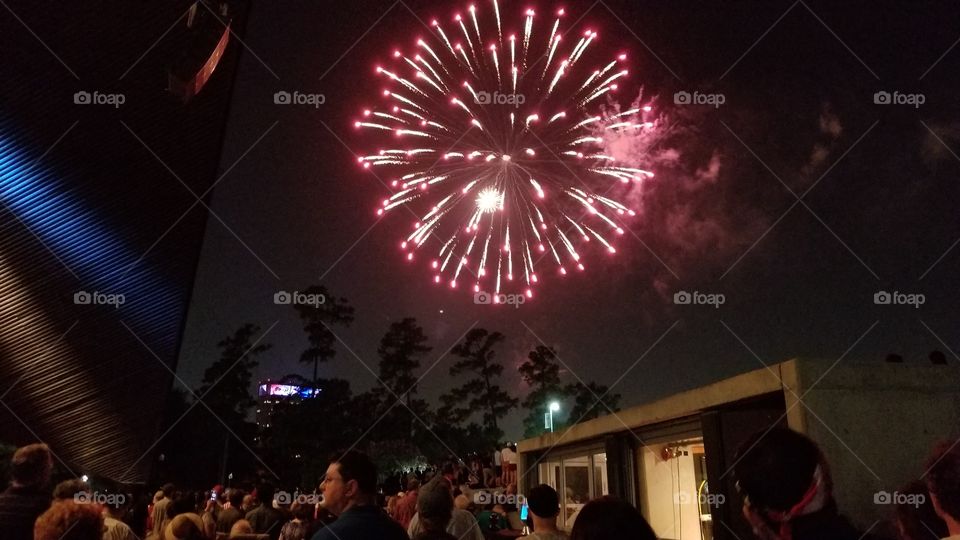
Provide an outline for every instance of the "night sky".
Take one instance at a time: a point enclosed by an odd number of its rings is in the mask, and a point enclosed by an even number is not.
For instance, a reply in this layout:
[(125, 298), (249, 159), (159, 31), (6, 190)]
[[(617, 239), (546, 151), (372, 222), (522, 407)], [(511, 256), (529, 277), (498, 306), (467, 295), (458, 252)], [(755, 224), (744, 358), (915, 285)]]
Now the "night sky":
[[(259, 379), (312, 370), (297, 361), (307, 342), (292, 308), (273, 304), (273, 293), (321, 283), (356, 306), (356, 322), (348, 329), (335, 329), (345, 344), (321, 374), (348, 378), (357, 392), (376, 383), (361, 362), (376, 370), (376, 345), (391, 321), (413, 315), (425, 329), (434, 348), (427, 367), (475, 325), (508, 336), (498, 355), (507, 367), (504, 385), (520, 396), (525, 392), (515, 370), (531, 348), (542, 343), (555, 346), (565, 366), (564, 383), (580, 378), (612, 385), (626, 407), (797, 356), (879, 363), (891, 351), (916, 364), (937, 348), (956, 364), (958, 310), (960, 167), (960, 46), (960, 13), (952, 2), (649, 2), (620, 0), (555, 3), (502, 1), (503, 18), (531, 6), (545, 13), (563, 5), (578, 27), (600, 31), (599, 49), (629, 52), (633, 91), (640, 87), (662, 115), (665, 134), (650, 156), (658, 176), (627, 196), (638, 210), (614, 257), (590, 253), (587, 272), (561, 278), (545, 270), (534, 300), (519, 307), (475, 305), (467, 286), (454, 291), (432, 284), (426, 256), (408, 265), (397, 247), (411, 220), (395, 213), (378, 220), (373, 211), (389, 190), (357, 165), (354, 156), (374, 146), (351, 126), (363, 108), (377, 103), (383, 83), (372, 70), (396, 48), (407, 50), (430, 30), (420, 21), (449, 20), (466, 2), (353, 0), (348, 2), (253, 3), (220, 164), (224, 179), (216, 187), (192, 297), (177, 371), (193, 385), (217, 354), (216, 342), (246, 322), (259, 324), (274, 347), (260, 362)], [(273, 93), (282, 90), (324, 94), (326, 102), (318, 107), (274, 105)], [(432, 398), (450, 387), (448, 356), (421, 381), (421, 391)], [(723, 306), (673, 305), (673, 294), (682, 290), (725, 295)], [(883, 290), (926, 295), (923, 306), (874, 305), (874, 293)], [(673, 103), (676, 91), (722, 94), (726, 102), (718, 108)], [(922, 106), (873, 103), (877, 91), (924, 95)], [(522, 411), (507, 423), (507, 437), (519, 436)]]

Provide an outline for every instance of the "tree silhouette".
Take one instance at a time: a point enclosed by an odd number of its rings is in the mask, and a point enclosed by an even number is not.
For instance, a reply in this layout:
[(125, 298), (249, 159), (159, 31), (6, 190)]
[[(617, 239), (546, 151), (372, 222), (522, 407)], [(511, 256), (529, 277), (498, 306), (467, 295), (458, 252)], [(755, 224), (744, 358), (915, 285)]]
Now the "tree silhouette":
[(452, 353), (461, 358), (450, 369), (450, 376), (457, 376), (469, 372), (473, 377), (447, 395), (450, 401), (458, 399), (462, 402), (468, 400), (469, 409), (482, 411), (483, 423), (487, 433), (498, 438), (503, 437), (497, 421), (506, 415), (509, 410), (517, 406), (519, 401), (500, 388), (495, 382), (502, 374), (504, 366), (494, 361), (496, 345), (504, 340), (504, 336), (498, 332), (491, 333), (483, 329), (474, 329), (467, 333), (464, 341), (452, 348)]
[(525, 437), (531, 437), (539, 435), (545, 431), (544, 424), (544, 417), (548, 410), (548, 404), (552, 401), (561, 399), (567, 396), (568, 392), (560, 383), (560, 367), (556, 360), (557, 356), (555, 350), (549, 347), (540, 345), (528, 353), (528, 360), (519, 367), (519, 371), (523, 379), (530, 388), (529, 394), (523, 399), (521, 406), (529, 412), (524, 421)]
[(253, 378), (252, 370), (259, 365), (257, 356), (270, 349), (272, 345), (260, 343), (253, 345), (261, 329), (254, 324), (245, 324), (231, 335), (217, 343), (221, 351), (221, 357), (206, 369), (200, 387), (196, 392), (197, 396), (202, 396), (202, 401), (230, 427), (235, 427), (245, 422), (250, 409), (257, 404), (250, 389)]
[(429, 340), (421, 327), (417, 325), (416, 319), (408, 317), (391, 324), (389, 329), (381, 340), (377, 351), (380, 358), (379, 369), (381, 381), (399, 398), (405, 399), (407, 406), (409, 406), (413, 395), (417, 394), (415, 370), (420, 367), (420, 359), (433, 349), (425, 344)]
[(464, 405), (463, 397), (456, 389), (440, 396), (440, 406), (436, 411), (435, 417), (438, 424), (453, 425), (458, 426), (464, 423), (471, 416), (472, 410), (468, 407)]
[(324, 286), (312, 286), (301, 292), (306, 295), (322, 295), (323, 303), (317, 304), (309, 304), (293, 303), (294, 308), (303, 322), (304, 328), (308, 338), (309, 346), (301, 355), (301, 362), (313, 365), (313, 374), (312, 381), (315, 387), (318, 382), (318, 363), (329, 361), (336, 353), (335, 349), (336, 337), (330, 327), (337, 325), (349, 326), (353, 322), (354, 309), (345, 298), (332, 296)]
[(379, 357), (379, 378), (383, 386), (378, 386), (358, 396), (355, 401), (362, 408), (370, 411), (368, 416), (376, 421), (362, 443), (364, 447), (377, 463), (385, 467), (395, 467), (402, 463), (409, 464), (422, 460), (421, 447), (427, 437), (433, 437), (424, 424), (430, 416), (429, 405), (425, 400), (415, 398), (417, 378), (415, 371), (421, 366), (421, 358), (433, 349), (427, 345), (428, 338), (415, 319), (409, 317), (392, 323), (382, 338), (377, 350)]
[(576, 423), (592, 419), (607, 414), (611, 411), (618, 412), (621, 395), (608, 393), (610, 388), (591, 381), (585, 384), (579, 381), (566, 387), (567, 392), (574, 397), (574, 404), (567, 421)]
[(252, 370), (259, 365), (258, 356), (271, 348), (270, 344), (256, 342), (260, 332), (260, 327), (248, 323), (218, 343), (222, 355), (205, 370), (201, 385), (196, 394), (206, 406), (219, 420), (213, 422), (213, 430), (222, 432), (222, 448), (220, 477), (223, 478), (230, 459), (230, 442), (232, 437), (237, 436), (247, 444), (252, 444), (255, 432), (255, 426), (246, 420), (250, 410), (256, 403), (250, 389), (253, 378)]

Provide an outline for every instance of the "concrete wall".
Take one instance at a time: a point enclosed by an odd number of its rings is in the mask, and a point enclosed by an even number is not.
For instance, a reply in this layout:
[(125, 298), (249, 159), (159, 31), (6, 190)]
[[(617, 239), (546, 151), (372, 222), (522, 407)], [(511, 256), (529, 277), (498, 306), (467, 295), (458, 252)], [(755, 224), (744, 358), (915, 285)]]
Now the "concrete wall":
[(921, 477), (925, 471), (923, 465), (935, 442), (944, 439), (956, 440), (960, 432), (960, 372), (954, 364), (945, 366), (878, 363), (831, 366), (832, 362), (805, 361), (791, 364), (784, 371), (785, 393), (790, 427), (805, 432), (820, 444), (830, 464), (839, 508), (862, 529), (870, 528), (877, 520), (890, 519), (893, 506), (874, 503), (875, 494), (882, 490), (892, 493), (907, 482)]
[(779, 391), (783, 388), (780, 381), (780, 364), (767, 369), (757, 370), (719, 381), (707, 386), (683, 392), (649, 403), (629, 408), (572, 426), (567, 429), (518, 442), (518, 452), (523, 453), (546, 449), (556, 450), (570, 444), (597, 439), (603, 435), (625, 432), (630, 429), (686, 417), (726, 403)]

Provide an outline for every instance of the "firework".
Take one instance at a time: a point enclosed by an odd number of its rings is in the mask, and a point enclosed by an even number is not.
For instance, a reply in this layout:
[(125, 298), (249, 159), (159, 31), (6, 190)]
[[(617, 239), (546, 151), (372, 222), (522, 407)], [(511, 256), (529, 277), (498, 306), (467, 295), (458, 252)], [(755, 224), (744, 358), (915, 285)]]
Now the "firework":
[(649, 106), (634, 106), (627, 110), (603, 106), (627, 76), (626, 54), (615, 54), (596, 64), (592, 59), (600, 57), (597, 31), (563, 28), (564, 9), (542, 18), (530, 8), (519, 12), (518, 33), (508, 33), (509, 16), (494, 0), (485, 16), (474, 4), (447, 24), (431, 21), (431, 37), (417, 40), (410, 51), (393, 51), (391, 66), (376, 65), (375, 72), (387, 82), (382, 106), (365, 110), (355, 125), (385, 140), (384, 148), (358, 159), (360, 164), (388, 180), (394, 192), (377, 208), (378, 215), (394, 211), (413, 218), (413, 229), (399, 244), (409, 262), (426, 251), (434, 281), (455, 288), (464, 281), (476, 291), (521, 293), (530, 298), (542, 272), (552, 268), (563, 276), (571, 269), (585, 270), (584, 257), (591, 252), (615, 253), (613, 238), (624, 233), (622, 220), (636, 213), (614, 196), (654, 174), (631, 163), (622, 163), (605, 151), (605, 137), (639, 136), (654, 128)]

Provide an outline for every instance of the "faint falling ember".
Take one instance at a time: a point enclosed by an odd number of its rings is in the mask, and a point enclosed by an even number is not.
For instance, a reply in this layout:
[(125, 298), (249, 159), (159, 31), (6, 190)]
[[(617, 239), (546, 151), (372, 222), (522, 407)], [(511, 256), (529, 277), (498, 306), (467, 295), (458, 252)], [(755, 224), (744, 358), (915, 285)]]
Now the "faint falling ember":
[(603, 153), (604, 135), (642, 135), (655, 128), (649, 105), (613, 113), (599, 113), (602, 100), (608, 100), (628, 73), (623, 52), (609, 56), (614, 59), (594, 64), (599, 33), (587, 28), (580, 32), (562, 26), (565, 10), (559, 9), (552, 18), (540, 18), (533, 9), (517, 10), (515, 20), (493, 0), (489, 10), (473, 4), (446, 24), (433, 19), (431, 38), (417, 39), (409, 51), (393, 50), (390, 67), (375, 65), (374, 72), (386, 80), (382, 105), (364, 110), (354, 127), (370, 131), (387, 146), (357, 159), (364, 169), (383, 170), (394, 192), (377, 208), (377, 216), (402, 207), (413, 219), (412, 232), (399, 244), (410, 262), (418, 249), (440, 249), (429, 259), (434, 282), (456, 289), (460, 278), (473, 283), (467, 290), (501, 292), (508, 288), (532, 298), (542, 265), (553, 266), (558, 275), (567, 275), (569, 267), (583, 272), (585, 251), (615, 253), (611, 238), (625, 233), (621, 220), (636, 213), (608, 194), (621, 184), (637, 183), (653, 177), (653, 173)]

